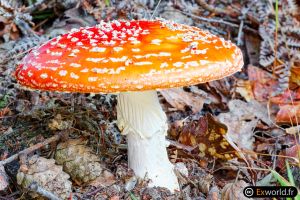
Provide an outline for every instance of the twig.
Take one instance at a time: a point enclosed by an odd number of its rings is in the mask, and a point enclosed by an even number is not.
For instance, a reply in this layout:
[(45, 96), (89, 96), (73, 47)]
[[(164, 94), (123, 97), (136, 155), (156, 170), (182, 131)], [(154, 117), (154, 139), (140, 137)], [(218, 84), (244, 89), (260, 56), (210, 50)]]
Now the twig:
[(191, 152), (194, 148), (195, 147), (188, 146), (172, 140), (168, 139), (166, 139), (169, 144), (176, 147), (177, 148), (185, 150), (189, 152)]
[(202, 7), (207, 10), (213, 13), (222, 14), (230, 15), (231, 13), (230, 11), (222, 9), (212, 6), (205, 2), (205, 0), (196, 0), (196, 4), (197, 3)]
[(248, 8), (242, 9), (241, 14), (242, 14), (240, 18), (240, 20), (241, 20), (238, 34), (237, 43), (238, 46), (242, 44), (240, 43), (242, 43), (241, 38), (243, 34), (244, 20), (246, 19), (248, 11), (249, 11), (252, 6), (253, 6), (254, 2), (252, 2)]
[(28, 187), (28, 189), (41, 195), (42, 196), (43, 196), (51, 200), (62, 200), (54, 194), (52, 192), (48, 191), (42, 187), (37, 184), (37, 182), (32, 182)]
[(179, 11), (182, 13), (189, 16), (200, 20), (203, 21), (211, 23), (220, 23), (230, 26), (238, 28), (240, 26), (236, 24), (235, 24), (225, 21), (222, 19), (207, 18), (198, 16), (185, 12)]
[(99, 187), (94, 190), (83, 195), (84, 198), (87, 197), (93, 196), (97, 194), (99, 192), (103, 190), (103, 187)]
[(241, 40), (243, 34), (244, 20), (245, 19), (242, 19), (239, 27), (238, 35), (237, 40), (237, 44), (238, 46), (241, 45), (242, 41)]
[(31, 13), (37, 9), (43, 5), (41, 4), (43, 4), (49, 1), (50, 0), (37, 0), (35, 3), (25, 8), (24, 11), (28, 13)]
[(61, 139), (63, 135), (64, 134), (58, 134), (54, 136), (45, 140), (45, 141), (38, 143), (32, 146), (17, 153), (2, 161), (0, 161), (0, 166), (3, 165), (5, 165), (13, 161), (18, 159), (20, 155), (24, 154), (26, 155), (32, 152), (41, 148), (50, 143), (55, 142)]
[(154, 16), (157, 10), (157, 9), (159, 6), (161, 2), (161, 0), (159, 0), (150, 18), (151, 19), (153, 19)]
[[(226, 9), (215, 8), (215, 7), (206, 3), (205, 0), (196, 0), (197, 3), (203, 8), (213, 13), (219, 14), (223, 14), (231, 16), (237, 15), (241, 15), (239, 9), (234, 9), (234, 11)], [(246, 16), (249, 21), (257, 25), (259, 25), (259, 21), (253, 16), (248, 13), (247, 12)], [(233, 7), (235, 7), (234, 5)]]

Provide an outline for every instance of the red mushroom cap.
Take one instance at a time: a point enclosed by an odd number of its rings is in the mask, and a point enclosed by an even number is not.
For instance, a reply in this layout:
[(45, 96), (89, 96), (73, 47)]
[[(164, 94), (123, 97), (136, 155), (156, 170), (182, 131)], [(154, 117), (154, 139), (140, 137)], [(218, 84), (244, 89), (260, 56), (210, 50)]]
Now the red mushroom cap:
[(241, 69), (243, 65), (243, 58), (240, 49), (232, 43), (201, 29), (164, 20), (140, 20), (138, 21), (115, 21), (108, 23), (102, 22), (98, 25), (93, 27), (81, 28), (53, 39), (34, 49), (23, 59), (22, 64), (17, 67), (16, 76), (20, 84), (28, 88), (52, 91), (61, 91), (91, 93), (102, 93), (159, 89), (184, 86), (205, 82), (222, 78), (232, 74)]

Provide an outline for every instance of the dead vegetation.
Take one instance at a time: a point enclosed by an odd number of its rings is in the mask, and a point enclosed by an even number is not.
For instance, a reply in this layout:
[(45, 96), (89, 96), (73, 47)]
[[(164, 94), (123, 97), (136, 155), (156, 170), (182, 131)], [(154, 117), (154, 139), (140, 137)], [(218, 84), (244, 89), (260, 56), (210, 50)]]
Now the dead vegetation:
[[(279, 183), (272, 177), (270, 169), (275, 170), (286, 178), (286, 160), (290, 163), (296, 186), (300, 185), (299, 169), (300, 151), (299, 141), (300, 99), (300, 1), (288, 0), (279, 1), (279, 12), (276, 14), (275, 1), (269, 0), (256, 1), (252, 0), (236, 1), (212, 0), (167, 0), (163, 1), (147, 0), (100, 0), (60, 1), (48, 0), (0, 0), (0, 179), (1, 199), (26, 199), (39, 196), (51, 198), (78, 199), (216, 199), (244, 199), (242, 192), (243, 188), (249, 185), (275, 185)], [(138, 181), (127, 166), (126, 149), (126, 141), (116, 126), (115, 95), (70, 94), (50, 92), (26, 91), (16, 84), (13, 74), (16, 65), (30, 49), (41, 44), (51, 38), (75, 28), (96, 25), (100, 20), (152, 18), (150, 17), (162, 17), (182, 23), (199, 27), (237, 43), (244, 52), (245, 64), (243, 71), (223, 80), (177, 89), (160, 91), (160, 99), (169, 120), (169, 157), (176, 167), (182, 191), (172, 194), (164, 188), (146, 188), (147, 180)], [(275, 26), (277, 16), (279, 25)]]

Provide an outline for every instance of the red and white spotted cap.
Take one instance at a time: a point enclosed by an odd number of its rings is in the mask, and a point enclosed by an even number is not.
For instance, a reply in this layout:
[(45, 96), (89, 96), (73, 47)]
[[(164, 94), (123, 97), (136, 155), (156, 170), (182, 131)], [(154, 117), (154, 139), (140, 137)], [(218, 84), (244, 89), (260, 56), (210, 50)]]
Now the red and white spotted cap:
[(103, 93), (133, 91), (151, 90), (185, 86), (223, 78), (232, 74), (241, 69), (243, 65), (243, 57), (240, 49), (232, 43), (198, 28), (159, 19), (160, 20), (114, 21), (109, 23), (101, 22), (98, 26), (81, 28), (53, 39), (34, 49), (26, 56), (16, 70), (16, 77), (20, 84), (28, 88), (41, 90), (91, 93)]

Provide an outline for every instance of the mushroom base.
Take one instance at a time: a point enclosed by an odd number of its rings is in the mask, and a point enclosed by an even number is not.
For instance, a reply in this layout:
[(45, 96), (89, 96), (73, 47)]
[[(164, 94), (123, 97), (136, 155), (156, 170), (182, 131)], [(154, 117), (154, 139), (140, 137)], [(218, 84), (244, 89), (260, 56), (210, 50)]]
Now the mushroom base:
[(118, 125), (123, 134), (127, 135), (128, 149), (128, 157), (129, 167), (132, 168), (136, 175), (141, 178), (147, 178), (151, 179), (149, 186), (151, 187), (158, 186), (168, 188), (170, 191), (179, 190), (179, 186), (177, 178), (174, 172), (174, 166), (170, 163), (166, 149), (167, 145), (165, 138), (168, 126), (166, 116), (159, 103), (156, 91), (147, 91), (145, 92), (133, 92), (119, 93), (118, 98), (117, 112), (118, 114)]

